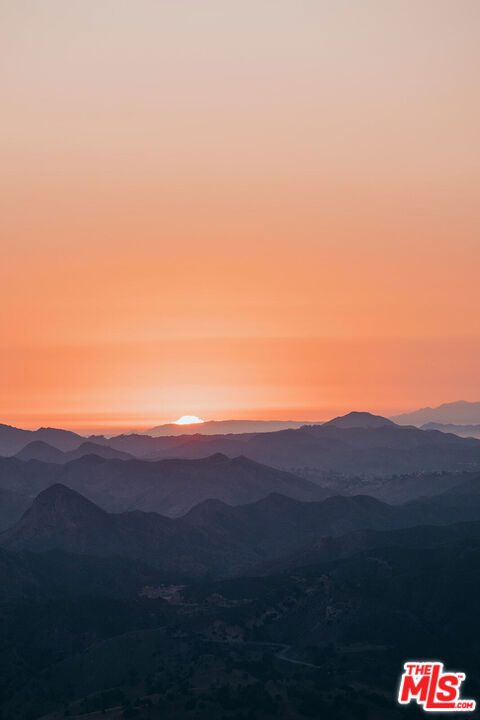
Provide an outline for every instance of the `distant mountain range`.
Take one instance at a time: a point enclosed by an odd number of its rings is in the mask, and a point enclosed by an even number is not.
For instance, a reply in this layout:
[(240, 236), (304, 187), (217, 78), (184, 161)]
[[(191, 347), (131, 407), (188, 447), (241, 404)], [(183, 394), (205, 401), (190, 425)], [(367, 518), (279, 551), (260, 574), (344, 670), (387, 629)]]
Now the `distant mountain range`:
[(424, 431), (414, 427), (401, 427), (384, 418), (366, 413), (352, 413), (319, 426), (304, 426), (298, 429), (270, 433), (221, 436), (195, 436), (174, 438), (139, 438), (133, 435), (113, 439), (110, 444), (118, 449), (154, 459), (165, 457), (197, 458), (215, 453), (221, 453), (231, 457), (243, 455), (262, 463), (303, 475), (309, 473), (320, 481), (324, 475), (390, 476), (396, 473), (473, 470), (480, 469), (480, 441), (432, 431)]
[(325, 497), (327, 493), (318, 485), (289, 473), (257, 463), (244, 457), (231, 458), (219, 454), (196, 460), (171, 459), (154, 462), (136, 460), (103, 459), (92, 454), (63, 464), (42, 462), (31, 460), (27, 462), (14, 458), (0, 458), (0, 488), (30, 497), (55, 483), (61, 483), (79, 492), (109, 511), (136, 510), (154, 511), (171, 516), (181, 515), (203, 500), (215, 497), (231, 504), (249, 503), (274, 492), (304, 500), (315, 500)]
[(43, 428), (33, 431), (21, 429), (0, 423), (0, 455), (7, 456), (14, 455), (31, 442), (36, 441), (41, 441), (61, 450), (66, 452), (76, 449), (81, 443), (85, 442), (86, 438), (73, 432), (54, 428)]
[[(480, 476), (475, 480), (430, 498), (420, 498), (397, 506), (393, 506), (368, 496), (360, 495), (350, 497), (334, 496), (321, 501), (307, 503), (273, 494), (255, 503), (232, 507), (218, 501), (207, 501), (192, 509), (183, 519), (188, 524), (207, 531), (211, 538), (217, 537), (219, 544), (251, 549), (260, 549), (264, 556), (284, 556), (297, 547), (297, 559), (305, 565), (303, 558), (308, 556), (307, 550), (319, 543), (323, 550), (327, 547), (329, 551), (323, 554), (322, 561), (340, 556), (331, 539), (350, 534), (363, 533), (366, 529), (382, 531), (425, 526), (449, 525), (450, 523), (480, 521)], [(369, 546), (386, 546), (385, 537), (379, 537), (377, 541), (370, 537)], [(431, 538), (440, 538), (442, 534), (432, 529), (430, 533)], [(355, 551), (355, 540), (349, 541), (351, 552)], [(396, 544), (404, 544), (400, 534)], [(415, 547), (413, 532), (410, 546)], [(480, 522), (476, 532), (480, 538)], [(358, 551), (363, 549), (361, 542)]]
[[(14, 456), (31, 443), (44, 443), (63, 452), (71, 452), (77, 449), (88, 440), (96, 445), (110, 445), (110, 438), (102, 435), (93, 435), (86, 437), (77, 433), (57, 428), (40, 428), (36, 430), (25, 430), (0, 423), (0, 456)], [(207, 421), (201, 424), (183, 425), (173, 423), (157, 426), (143, 433), (134, 433), (117, 436), (121, 438), (128, 437), (169, 437), (188, 436), (198, 434), (206, 435), (273, 432), (280, 430), (298, 428), (306, 424), (301, 421), (224, 420), (226, 421)]]
[[(8, 550), (40, 552), (54, 550), (104, 557), (119, 556), (138, 559), (156, 566), (165, 572), (165, 577), (190, 577), (212, 573), (223, 575), (248, 571), (263, 562), (301, 551), (308, 559), (320, 547), (322, 560), (326, 558), (324, 537), (335, 537), (362, 530), (389, 530), (420, 525), (446, 525), (450, 523), (480, 520), (480, 481), (477, 477), (476, 484), (430, 498), (422, 498), (396, 507), (367, 496), (333, 497), (317, 502), (302, 502), (277, 494), (272, 494), (254, 503), (234, 507), (217, 500), (208, 500), (194, 508), (182, 518), (172, 519), (156, 513), (136, 511), (112, 514), (106, 512), (80, 494), (58, 483), (41, 492), (18, 522), (0, 535), (0, 546)], [(332, 549), (332, 557), (345, 552)], [(310, 551), (301, 550), (309, 543)]]
[(412, 412), (400, 414), (391, 418), (396, 423), (402, 425), (409, 425), (422, 426), (428, 423), (437, 423), (449, 425), (480, 425), (480, 402), (457, 401), (443, 404), (436, 407), (425, 407)]
[[(89, 440), (64, 431), (48, 430), (36, 432), (47, 434), (51, 442), (39, 440), (36, 434), (29, 431), (14, 431), (15, 447), (29, 440), (13, 454), (23, 461), (47, 461), (51, 464), (68, 464), (75, 458), (82, 458), (91, 454), (107, 459), (130, 462), (132, 457), (150, 461), (173, 459), (191, 460), (205, 458), (219, 454), (231, 459), (242, 457), (302, 477), (320, 484), (331, 478), (359, 477), (372, 479), (390, 477), (396, 474), (473, 471), (480, 470), (480, 440), (460, 437), (435, 430), (425, 430), (410, 426), (400, 426), (385, 418), (368, 413), (354, 412), (322, 424), (271, 432), (218, 435), (191, 435), (152, 437), (144, 435), (122, 435), (111, 438), (94, 437)], [(5, 447), (11, 439), (13, 429), (2, 426), (0, 430), (0, 446)], [(136, 490), (136, 483), (130, 473), (128, 481), (133, 494)], [(285, 492), (279, 487), (269, 487), (271, 492)], [(51, 478), (64, 482), (54, 470)], [(152, 508), (171, 513), (165, 506)], [(58, 448), (59, 444), (68, 445), (70, 449)], [(180, 503), (183, 512), (187, 504)], [(129, 472), (124, 468), (119, 473)]]
[(480, 440), (480, 424), (468, 425), (445, 424), (433, 422), (429, 422), (421, 426), (421, 429), (426, 430), (437, 430), (446, 433), (452, 433), (462, 437), (472, 437)]
[(37, 440), (29, 443), (14, 456), (23, 461), (34, 460), (51, 463), (57, 463), (62, 464), (90, 455), (106, 459), (113, 459), (126, 460), (133, 459), (134, 456), (111, 447), (88, 441), (82, 442), (76, 449), (68, 451), (63, 451), (41, 440)]
[(293, 429), (301, 427), (306, 424), (305, 421), (273, 421), (251, 420), (224, 420), (220, 421), (206, 421), (200, 424), (185, 425), (181, 425), (174, 423), (165, 424), (158, 426), (146, 431), (144, 434), (154, 437), (201, 434), (206, 435), (231, 434), (272, 432), (287, 429)]

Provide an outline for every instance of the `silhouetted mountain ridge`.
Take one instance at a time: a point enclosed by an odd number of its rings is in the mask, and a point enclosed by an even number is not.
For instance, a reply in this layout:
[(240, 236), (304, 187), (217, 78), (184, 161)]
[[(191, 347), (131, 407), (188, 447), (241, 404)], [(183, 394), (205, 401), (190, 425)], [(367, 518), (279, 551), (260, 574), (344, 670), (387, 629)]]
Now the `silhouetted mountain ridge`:
[(151, 510), (172, 516), (181, 515), (203, 500), (216, 497), (232, 504), (251, 502), (273, 492), (278, 492), (305, 500), (313, 500), (325, 497), (325, 492), (315, 484), (289, 473), (266, 466), (244, 457), (230, 459), (225, 455), (218, 453), (209, 457), (198, 459), (168, 459), (156, 462), (122, 459), (104, 459), (94, 455), (87, 455), (63, 464), (45, 464), (37, 461), (21, 462), (15, 458), (0, 459), (0, 488), (10, 489), (17, 488), (21, 491), (32, 496), (55, 482), (59, 482), (83, 494), (106, 509), (115, 511), (132, 509)]
[[(387, 419), (367, 413), (355, 412), (320, 425), (307, 425), (297, 429), (288, 429), (275, 432), (221, 435), (189, 435), (153, 438), (145, 435), (122, 435), (107, 439), (99, 437), (91, 438), (89, 442), (146, 460), (186, 459), (198, 459), (220, 453), (231, 458), (245, 456), (259, 463), (319, 481), (327, 475), (374, 477), (386, 477), (395, 474), (421, 473), (447, 471), (456, 472), (480, 469), (480, 440), (459, 437), (455, 435), (396, 425)], [(76, 435), (76, 451), (86, 440)], [(107, 450), (101, 451), (97, 447), (95, 452), (107, 455)]]
[(109, 514), (75, 491), (57, 483), (40, 493), (20, 520), (11, 528), (0, 535), (0, 545), (10, 550), (29, 550), (37, 552), (56, 550), (103, 557), (120, 556), (148, 561), (176, 576), (203, 574), (211, 570), (219, 571), (228, 556), (228, 548), (223, 548), (220, 553), (204, 533), (178, 520), (173, 520), (155, 513), (132, 512), (115, 514)]
[(352, 428), (362, 428), (366, 429), (377, 428), (395, 425), (392, 421), (384, 417), (365, 412), (353, 411), (345, 415), (337, 417), (323, 424), (323, 427)]
[(391, 418), (393, 421), (402, 425), (408, 424), (420, 426), (431, 422), (436, 423), (464, 425), (465, 424), (480, 424), (480, 402), (471, 402), (461, 400), (442, 404), (436, 407), (426, 407), (410, 412), (400, 414)]
[(55, 484), (39, 494), (31, 506), (14, 526), (0, 535), (0, 546), (10, 550), (46, 551), (55, 550), (101, 556), (120, 556), (139, 559), (180, 576), (240, 573), (254, 567), (264, 560), (273, 559), (293, 553), (308, 544), (330, 536), (336, 537), (364, 529), (389, 530), (420, 525), (442, 525), (459, 522), (480, 520), (480, 495), (444, 494), (430, 498), (423, 498), (396, 507), (367, 496), (331, 497), (319, 502), (303, 502), (275, 493), (248, 505), (231, 506), (218, 500), (208, 500), (194, 508), (182, 518), (171, 519), (156, 513), (137, 511), (114, 514), (106, 512), (76, 492), (60, 484)]
[(173, 436), (199, 434), (206, 435), (256, 433), (271, 432), (291, 428), (297, 428), (307, 424), (303, 421), (280, 421), (258, 420), (219, 420), (217, 421), (206, 421), (200, 424), (185, 425), (181, 425), (174, 423), (160, 425), (147, 430), (144, 434), (153, 437)]
[(52, 446), (60, 450), (65, 451), (76, 449), (78, 445), (85, 441), (84, 437), (73, 432), (61, 429), (42, 427), (35, 431), (25, 430), (4, 424), (0, 424), (0, 456), (11, 456), (17, 453), (29, 443), (35, 441), (40, 441)]
[[(480, 467), (480, 441), (432, 431), (427, 432), (414, 427), (401, 427), (384, 418), (366, 413), (354, 413), (319, 426), (305, 426), (299, 429), (270, 433), (227, 436), (192, 436), (188, 438), (177, 438), (175, 445), (169, 438), (169, 445), (149, 454), (153, 458), (170, 456), (197, 458), (211, 453), (221, 452), (231, 457), (242, 455), (271, 466), (304, 473), (306, 469), (320, 478), (326, 474), (336, 473), (341, 475), (386, 476), (402, 473), (473, 470)], [(122, 447), (127, 448), (130, 442), (124, 437)]]
[(37, 460), (44, 462), (58, 463), (63, 464), (88, 455), (94, 455), (100, 458), (109, 459), (119, 459), (123, 460), (134, 459), (132, 454), (111, 448), (107, 445), (103, 445), (89, 441), (82, 442), (78, 447), (73, 450), (67, 451), (62, 451), (42, 441), (33, 441), (24, 447), (20, 452), (14, 456), (21, 460)]

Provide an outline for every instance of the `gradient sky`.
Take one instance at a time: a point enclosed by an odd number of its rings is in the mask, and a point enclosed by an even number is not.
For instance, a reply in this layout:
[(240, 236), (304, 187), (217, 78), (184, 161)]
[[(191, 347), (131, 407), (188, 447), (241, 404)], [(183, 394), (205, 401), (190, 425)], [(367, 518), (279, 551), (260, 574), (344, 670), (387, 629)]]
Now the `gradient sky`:
[(476, 0), (215, 0), (2, 0), (0, 7), (0, 156), (0, 421), (28, 427), (52, 424), (84, 429), (145, 426), (193, 413), (208, 418), (234, 417), (319, 419), (354, 408), (386, 413), (457, 399), (480, 400), (480, 139), (480, 3)]

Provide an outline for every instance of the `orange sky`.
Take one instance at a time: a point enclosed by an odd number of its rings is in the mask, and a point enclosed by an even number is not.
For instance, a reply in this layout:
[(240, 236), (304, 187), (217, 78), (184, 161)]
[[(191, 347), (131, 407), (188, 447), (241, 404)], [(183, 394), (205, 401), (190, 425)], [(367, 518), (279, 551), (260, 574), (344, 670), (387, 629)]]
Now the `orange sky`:
[(0, 421), (28, 427), (53, 424), (84, 429), (143, 427), (191, 413), (208, 418), (232, 417), (318, 419), (356, 407), (386, 413), (457, 399), (480, 400), (480, 197), (480, 92), (478, 84), (480, 5), (476, 0), (369, 0), (159, 1), (155, 0), (4, 0), (0, 7), (0, 95), (3, 109), (0, 133)]

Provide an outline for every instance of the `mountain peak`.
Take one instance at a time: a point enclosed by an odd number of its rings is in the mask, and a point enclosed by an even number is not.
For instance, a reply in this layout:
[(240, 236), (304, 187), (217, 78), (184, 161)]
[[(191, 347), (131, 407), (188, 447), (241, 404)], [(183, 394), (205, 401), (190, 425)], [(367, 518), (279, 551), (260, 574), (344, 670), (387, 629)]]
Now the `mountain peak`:
[(43, 440), (34, 440), (23, 447), (16, 455), (18, 459), (26, 461), (31, 460), (39, 460), (45, 462), (54, 462), (61, 461), (64, 457), (64, 453)]
[(230, 458), (225, 454), (220, 452), (218, 452), (211, 455), (206, 456), (206, 457), (202, 459), (207, 463), (221, 463), (230, 462)]
[(382, 416), (372, 414), (368, 412), (352, 411), (345, 415), (337, 417), (325, 423), (322, 427), (326, 427), (328, 426), (347, 429), (350, 428), (361, 428), (370, 429), (396, 425), (392, 421)]
[(79, 534), (84, 538), (98, 537), (99, 533), (108, 522), (108, 514), (86, 498), (62, 484), (56, 483), (43, 491), (36, 497), (31, 506), (14, 526), (0, 535), (0, 544), (15, 549), (29, 549), (31, 542), (34, 549), (47, 550), (57, 546), (59, 538), (71, 538)]
[(79, 493), (60, 483), (55, 483), (44, 490), (35, 498), (29, 512), (35, 510), (47, 507), (56, 512), (60, 512), (73, 510), (77, 511), (79, 510), (98, 513), (105, 514), (103, 510)]

